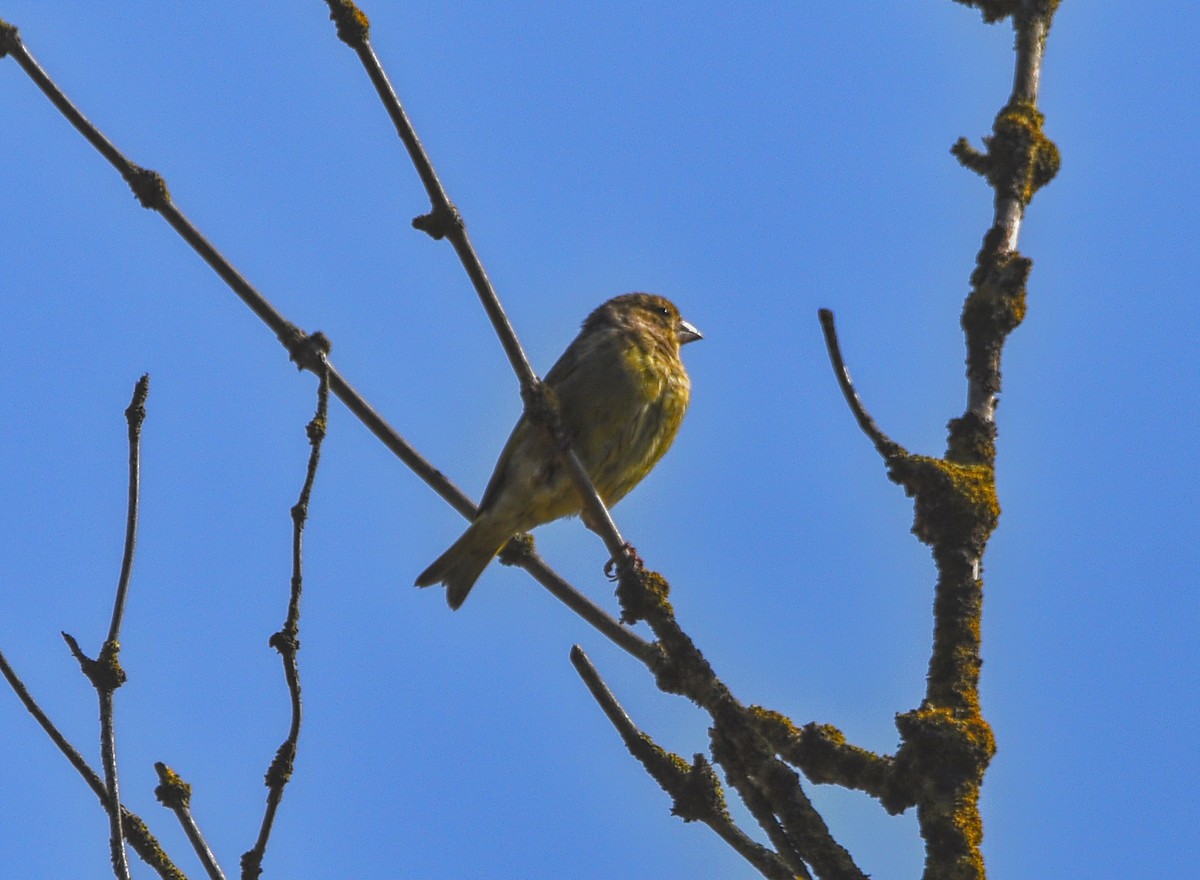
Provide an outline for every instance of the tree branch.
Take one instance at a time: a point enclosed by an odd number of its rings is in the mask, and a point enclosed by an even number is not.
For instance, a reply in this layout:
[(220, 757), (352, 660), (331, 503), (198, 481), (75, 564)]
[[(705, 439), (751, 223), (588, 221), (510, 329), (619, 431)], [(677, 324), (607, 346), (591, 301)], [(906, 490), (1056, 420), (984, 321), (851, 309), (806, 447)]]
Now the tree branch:
[(199, 828), (190, 809), (191, 786), (169, 767), (160, 761), (154, 764), (160, 783), (155, 790), (156, 799), (174, 813), (211, 880), (225, 880), (225, 876)]
[[(104, 780), (87, 763), (80, 753), (66, 738), (41, 708), (10, 664), (4, 654), (0, 651), (0, 672), (26, 709), (68, 761), (73, 766), (107, 811), (111, 803)], [(151, 834), (147, 825), (140, 817), (122, 805), (121, 809), (123, 833), (140, 858), (164, 880), (186, 880), (185, 876), (166, 854), (159, 841)]]
[(687, 822), (700, 821), (707, 825), (765, 876), (774, 880), (791, 880), (795, 877), (810, 877), (802, 865), (791, 866), (777, 854), (755, 842), (739, 829), (728, 812), (720, 784), (711, 767), (702, 755), (697, 754), (690, 765), (679, 755), (666, 751), (636, 726), (601, 678), (584, 651), (576, 644), (571, 650), (570, 659), (585, 684), (621, 737), (629, 751), (673, 800), (672, 813)]
[(634, 569), (637, 561), (578, 457), (561, 425), (557, 403), (546, 392), (529, 362), (481, 261), (469, 237), (461, 214), (450, 200), (402, 104), (369, 40), (369, 20), (350, 0), (326, 0), (340, 38), (356, 52), (393, 123), (428, 194), (431, 204), (431, 212), (413, 219), (413, 226), (436, 239), (447, 238), (456, 252), (490, 320), (520, 384), (526, 414), (531, 420), (541, 424), (551, 433), (580, 495), (587, 518), (620, 569)]
[[(0, 57), (10, 53), (49, 99), (130, 184), (142, 205), (159, 213), (276, 336), (299, 368), (320, 375), (320, 360), (314, 357), (313, 351), (329, 352), (330, 344), (321, 332), (309, 334), (290, 322), (211, 244), (175, 205), (161, 176), (131, 162), (78, 110), (38, 64), (21, 41), (16, 27), (0, 20)], [(326, 358), (330, 390), (372, 433), (415, 474), (466, 519), (473, 519), (477, 509), (469, 497), (404, 439)], [(511, 558), (578, 615), (628, 653), (644, 660), (654, 652), (652, 646), (626, 628), (550, 568), (532, 549)]]
[(298, 653), (300, 648), (299, 631), (300, 607), (303, 585), (303, 532), (307, 521), (308, 507), (320, 460), (321, 449), (328, 427), (329, 375), (324, 351), (317, 357), (322, 367), (318, 389), (316, 412), (306, 427), (310, 448), (305, 477), (298, 500), (291, 510), (293, 527), (291, 583), (287, 613), (283, 627), (270, 638), (269, 643), (281, 656), (289, 693), (291, 710), (289, 731), (265, 776), (268, 793), (267, 802), (258, 837), (253, 847), (243, 855), (241, 861), (243, 876), (257, 877), (260, 873), (274, 819), (286, 787), (292, 775), (302, 721), (302, 704)]

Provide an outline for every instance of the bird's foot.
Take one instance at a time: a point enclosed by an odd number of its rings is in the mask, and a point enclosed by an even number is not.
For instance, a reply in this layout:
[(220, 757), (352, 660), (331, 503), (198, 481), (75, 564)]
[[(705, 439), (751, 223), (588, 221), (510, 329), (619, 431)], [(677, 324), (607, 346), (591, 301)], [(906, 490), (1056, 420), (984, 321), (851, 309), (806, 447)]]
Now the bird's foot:
[[(623, 544), (623, 548), (631, 559), (633, 570), (638, 571), (644, 570), (645, 566), (643, 561), (634, 546), (627, 542)], [(605, 564), (603, 570), (606, 578), (612, 581), (618, 580), (619, 576), (617, 569), (620, 563), (619, 559), (611, 558)]]

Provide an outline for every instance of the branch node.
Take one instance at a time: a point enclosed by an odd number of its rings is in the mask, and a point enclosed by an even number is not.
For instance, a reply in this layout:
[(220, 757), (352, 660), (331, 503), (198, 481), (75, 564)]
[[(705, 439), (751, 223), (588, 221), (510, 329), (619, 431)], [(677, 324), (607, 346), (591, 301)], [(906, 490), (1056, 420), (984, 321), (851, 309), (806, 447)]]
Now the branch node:
[(264, 778), (265, 786), (273, 789), (286, 784), (293, 772), (296, 752), (296, 743), (289, 738), (279, 748)]
[(987, 395), (996, 395), (1001, 389), (1000, 359), (1002, 348), (1008, 336), (1023, 320), (1027, 311), (1026, 285), (1033, 262), (1009, 247), (1005, 227), (995, 224), (987, 232), (976, 259), (976, 267), (971, 276), (972, 290), (965, 300), (960, 322), (967, 340), (967, 376)]
[(535, 555), (535, 539), (530, 533), (521, 533), (509, 539), (507, 543), (502, 547), (498, 555), (500, 563), (507, 566), (523, 567), (532, 562)]
[(125, 411), (128, 426), (131, 434), (135, 434), (139, 431), (146, 417), (146, 401), (148, 397), (150, 377), (148, 373), (142, 375), (136, 384), (133, 396), (129, 405)]
[(17, 49), (20, 44), (20, 40), (19, 31), (17, 27), (0, 18), (0, 58), (4, 58), (9, 52)]
[(350, 0), (326, 0), (330, 10), (330, 18), (335, 24), (338, 37), (349, 46), (357, 50), (366, 44), (369, 37), (370, 22), (366, 14), (361, 10)]
[(673, 786), (669, 789), (673, 799), (671, 813), (686, 822), (701, 821), (711, 821), (713, 817), (726, 815), (727, 807), (722, 789), (712, 766), (701, 753), (695, 753), (690, 767), (680, 756), (668, 752), (650, 742), (652, 748), (661, 755), (662, 760), (669, 765), (674, 777)]
[(97, 659), (93, 660), (85, 655), (75, 638), (66, 632), (61, 632), (62, 636), (67, 643), (72, 654), (80, 665), (81, 670), (98, 692), (110, 694), (126, 682), (127, 676), (119, 662), (120, 644), (111, 640), (105, 642)]
[(319, 331), (309, 334), (294, 325), (289, 323), (279, 338), (289, 353), (289, 360), (296, 364), (299, 371), (308, 371), (320, 376), (324, 370), (332, 347), (331, 342), (323, 332)]
[(417, 216), (412, 221), (413, 228), (426, 233), (435, 240), (440, 240), (455, 232), (465, 230), (465, 222), (455, 206), (448, 202), (444, 205), (436, 207), (428, 213)]
[(615, 594), (622, 610), (620, 620), (623, 624), (632, 625), (640, 621), (673, 614), (673, 610), (669, 602), (670, 584), (662, 574), (637, 566), (624, 567), (618, 563), (618, 580)]
[(272, 635), (269, 639), (268, 644), (284, 657), (289, 659), (294, 657), (300, 649), (300, 643), (296, 629), (286, 626)]
[(191, 785), (185, 781), (172, 769), (163, 762), (155, 762), (154, 767), (161, 783), (153, 790), (157, 800), (166, 807), (173, 810), (186, 809), (190, 806)]
[(939, 790), (942, 780), (953, 779), (962, 784), (979, 783), (996, 750), (994, 735), (986, 721), (975, 712), (957, 713), (950, 709), (924, 704), (917, 709), (896, 715), (895, 723), (904, 742), (896, 757), (897, 768), (911, 787), (918, 802), (944, 793)]
[(889, 465), (888, 478), (902, 487), (906, 494), (915, 499), (913, 533), (919, 540), (941, 552), (957, 549), (976, 555), (981, 554), (991, 533), (998, 524), (1000, 509), (996, 495), (994, 467), (990, 464), (964, 464), (922, 455), (908, 455), (894, 459)]
[(1061, 165), (1061, 157), (1058, 147), (1043, 133), (1044, 117), (1032, 101), (1013, 98), (998, 113), (993, 124), (993, 133), (984, 138), (985, 152), (980, 152), (970, 145), (965, 138), (959, 138), (950, 150), (963, 166), (985, 177), (998, 195), (1015, 198), (1023, 205), (1028, 205), (1036, 191), (1049, 183), (1057, 174)]
[(123, 175), (140, 204), (147, 209), (160, 211), (170, 203), (171, 199), (165, 180), (158, 172), (130, 163), (129, 168)]
[(962, 5), (975, 7), (980, 10), (985, 23), (992, 24), (996, 23), (1011, 15), (1015, 15), (1019, 11), (1021, 4), (1020, 0), (954, 0)]

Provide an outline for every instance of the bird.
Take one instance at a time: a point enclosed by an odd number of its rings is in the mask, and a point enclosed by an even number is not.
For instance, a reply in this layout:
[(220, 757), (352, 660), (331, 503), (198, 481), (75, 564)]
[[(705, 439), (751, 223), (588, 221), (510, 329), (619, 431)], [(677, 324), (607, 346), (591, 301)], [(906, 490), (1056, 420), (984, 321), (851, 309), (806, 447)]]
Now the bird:
[[(542, 381), (557, 397), (563, 431), (606, 506), (612, 507), (635, 487), (659, 461), (674, 441), (690, 401), (690, 380), (679, 354), (683, 345), (704, 338), (668, 298), (639, 292), (615, 296), (594, 309), (583, 322), (580, 331)], [(444, 583), (449, 607), (458, 609), (488, 564), (511, 538), (546, 523), (582, 512), (583, 501), (547, 429), (522, 415), (503, 448), (471, 524), (457, 540), (416, 578), (418, 588)]]

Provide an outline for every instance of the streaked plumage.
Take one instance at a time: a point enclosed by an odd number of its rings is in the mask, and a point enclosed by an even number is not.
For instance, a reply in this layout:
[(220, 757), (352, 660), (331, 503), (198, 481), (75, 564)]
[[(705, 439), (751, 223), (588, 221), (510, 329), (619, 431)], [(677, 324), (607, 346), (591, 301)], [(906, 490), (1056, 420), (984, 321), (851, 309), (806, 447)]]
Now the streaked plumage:
[[(645, 477), (671, 445), (684, 416), (690, 396), (690, 381), (680, 358), (680, 345), (702, 338), (700, 333), (683, 319), (671, 301), (653, 294), (633, 293), (612, 298), (590, 314), (576, 337), (543, 380), (557, 394), (563, 426), (605, 504), (612, 507)], [(583, 503), (546, 430), (521, 418), (503, 449), (480, 504), (476, 518), (460, 538), (416, 579), (417, 587), (445, 583), (449, 606), (458, 609), (488, 563), (512, 536), (559, 518), (579, 513)]]

